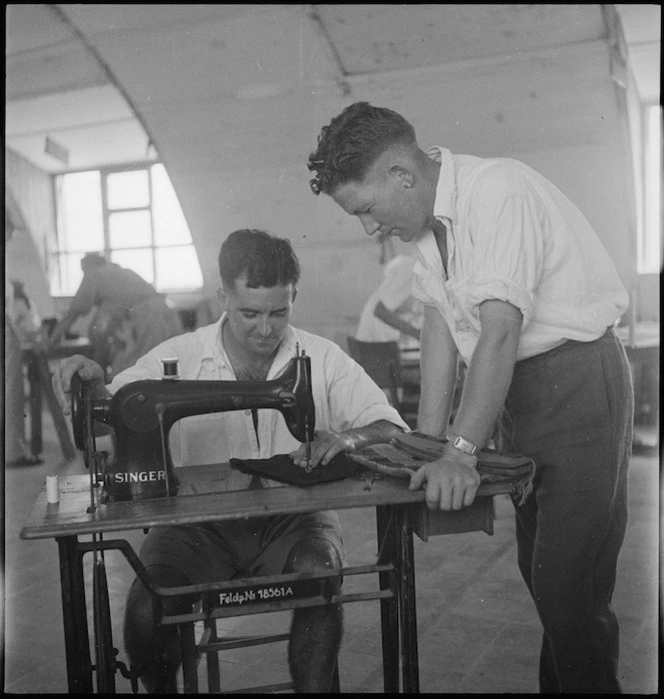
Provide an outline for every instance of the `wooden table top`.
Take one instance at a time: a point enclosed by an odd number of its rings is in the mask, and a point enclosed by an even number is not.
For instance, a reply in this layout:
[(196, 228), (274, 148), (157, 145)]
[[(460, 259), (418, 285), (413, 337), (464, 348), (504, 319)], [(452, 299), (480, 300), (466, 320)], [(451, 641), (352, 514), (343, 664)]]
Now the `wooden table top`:
[[(235, 491), (221, 491), (222, 469), (230, 468), (228, 464), (180, 467), (176, 471), (182, 485), (176, 497), (100, 504), (93, 513), (86, 512), (91, 504), (89, 478), (88, 474), (60, 477), (60, 501), (56, 504), (48, 503), (44, 486), (27, 518), (20, 535), (22, 539), (37, 539), (116, 531), (124, 531), (166, 525), (176, 525), (332, 509), (337, 510), (357, 507), (424, 502), (425, 490), (412, 491), (408, 489), (408, 481), (389, 477), (373, 481), (369, 490), (365, 479), (356, 478), (304, 487), (289, 486)], [(95, 490), (97, 502), (100, 488)]]

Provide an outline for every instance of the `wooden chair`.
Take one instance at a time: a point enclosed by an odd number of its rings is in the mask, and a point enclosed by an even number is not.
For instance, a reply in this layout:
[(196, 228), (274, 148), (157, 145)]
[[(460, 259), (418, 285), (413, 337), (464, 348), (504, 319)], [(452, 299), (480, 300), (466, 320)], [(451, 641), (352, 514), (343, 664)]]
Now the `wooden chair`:
[[(219, 654), (224, 651), (280, 642), (288, 642), (291, 633), (268, 633), (259, 635), (222, 637), (218, 635), (217, 620), (212, 615), (216, 605), (204, 596), (202, 608), (206, 609), (208, 616), (203, 622), (202, 632), (198, 641), (193, 622), (180, 623), (179, 628), (183, 660), (183, 693), (199, 693), (199, 686), (197, 667), (204, 656), (207, 664), (203, 673), (207, 678), (208, 692), (213, 694), (226, 693), (276, 693), (294, 690), (294, 683), (290, 681), (270, 684), (256, 685), (230, 691), (222, 691), (222, 677)], [(338, 662), (334, 668), (330, 693), (341, 693)]]
[(397, 342), (393, 341), (383, 342), (366, 342), (348, 336), (347, 341), (350, 356), (361, 365), (378, 386), (385, 390), (392, 406), (402, 413), (403, 409), (403, 385), (401, 375), (400, 351)]

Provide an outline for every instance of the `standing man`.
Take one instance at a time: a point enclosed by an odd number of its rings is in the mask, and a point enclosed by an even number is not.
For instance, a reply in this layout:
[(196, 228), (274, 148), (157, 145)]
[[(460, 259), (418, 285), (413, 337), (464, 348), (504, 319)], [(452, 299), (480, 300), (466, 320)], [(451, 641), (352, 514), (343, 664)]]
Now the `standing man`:
[[(544, 631), (540, 663), (540, 691), (618, 693), (618, 624), (611, 605), (618, 556), (624, 537), (627, 515), (627, 472), (631, 449), (633, 394), (627, 357), (613, 327), (628, 306), (628, 296), (604, 247), (581, 211), (548, 180), (524, 164), (507, 158), (486, 159), (453, 153), (440, 146), (421, 151), (411, 124), (396, 112), (357, 101), (323, 128), (307, 167), (316, 174), (310, 184), (314, 194), (326, 193), (349, 214), (357, 216), (369, 236), (380, 232), (417, 245), (419, 261), (415, 271), (414, 293), (426, 306), (421, 342), (422, 393), (418, 417), (418, 430), (448, 439), (442, 459), (422, 467), (411, 479), (411, 488), (425, 487), (429, 508), (458, 509), (473, 502), (480, 480), (476, 470), (477, 456), (500, 420), (503, 448), (532, 457), (537, 467), (533, 492), (522, 506), (515, 504), (519, 567), (534, 600)], [(451, 431), (447, 431), (459, 353), (468, 367), (461, 402)]]
[(98, 361), (114, 375), (131, 366), (149, 350), (165, 340), (182, 333), (182, 325), (176, 312), (152, 286), (133, 270), (123, 268), (97, 253), (89, 253), (81, 259), (83, 279), (66, 313), (56, 326), (51, 337), (51, 342), (55, 344), (65, 337), (67, 332), (79, 316), (84, 316), (96, 306), (96, 312), (90, 324), (90, 336)]
[[(102, 368), (80, 355), (64, 361), (54, 377), (55, 391), (67, 413), (71, 378), (76, 373), (101, 393), (113, 393), (127, 382), (162, 376), (162, 358), (178, 358), (181, 379), (263, 381), (276, 379), (295, 355), (297, 345), (310, 357), (317, 432), (311, 447), (311, 467), (324, 468), (334, 456), (376, 442), (384, 442), (408, 429), (396, 410), (390, 407), (384, 394), (359, 365), (331, 341), (292, 327), (289, 322), (300, 273), (299, 263), (289, 242), (254, 229), (233, 232), (220, 247), (219, 266), (222, 285), (218, 293), (224, 314), (218, 322), (160, 344), (104, 388)], [(151, 528), (139, 553), (142, 561), (158, 585), (170, 587), (227, 580), (238, 574), (245, 576), (332, 570), (343, 566), (344, 554), (340, 522), (336, 512), (328, 511), (182, 526)], [(174, 461), (185, 465), (226, 462), (232, 459), (264, 459), (288, 453), (299, 466), (306, 466), (304, 447), (291, 435), (280, 412), (268, 409), (225, 412), (188, 417), (176, 422), (169, 435)], [(342, 605), (294, 609), (288, 655), (296, 692), (329, 692), (342, 634)], [(176, 672), (181, 662), (178, 632), (172, 627), (160, 634), (153, 624), (151, 596), (137, 578), (128, 595), (124, 632), (126, 651), (149, 693), (176, 692)], [(275, 486), (280, 483), (231, 470), (225, 485), (226, 491)], [(166, 611), (172, 615), (187, 602), (175, 600), (180, 607)]]

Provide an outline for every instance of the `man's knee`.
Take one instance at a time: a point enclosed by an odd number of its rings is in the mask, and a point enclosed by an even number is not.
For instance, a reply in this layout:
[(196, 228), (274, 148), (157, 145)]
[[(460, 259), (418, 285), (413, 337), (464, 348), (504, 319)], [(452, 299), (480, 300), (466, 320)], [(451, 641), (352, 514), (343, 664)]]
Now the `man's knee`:
[(302, 540), (294, 545), (290, 552), (285, 565), (284, 572), (305, 572), (339, 568), (341, 567), (340, 555), (335, 546), (326, 539), (319, 537), (313, 537)]
[[(284, 573), (322, 572), (341, 569), (342, 565), (339, 552), (331, 542), (321, 537), (312, 537), (299, 542), (291, 549), (284, 568)], [(325, 584), (325, 588), (329, 593), (334, 594), (341, 588), (342, 576), (329, 579)]]

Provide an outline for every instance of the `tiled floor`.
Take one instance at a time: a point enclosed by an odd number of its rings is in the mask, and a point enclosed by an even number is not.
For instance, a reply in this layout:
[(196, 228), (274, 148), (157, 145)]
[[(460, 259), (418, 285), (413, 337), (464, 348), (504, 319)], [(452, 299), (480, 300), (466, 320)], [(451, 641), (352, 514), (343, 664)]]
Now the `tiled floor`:
[[(425, 693), (536, 693), (540, 630), (534, 608), (517, 571), (512, 506), (503, 495), (496, 499), (495, 535), (475, 533), (433, 537), (427, 543), (415, 538), (420, 674), (420, 689)], [(81, 461), (63, 464), (50, 420), (45, 416), (45, 463), (30, 467), (8, 467), (5, 471), (5, 691), (12, 693), (61, 693), (67, 690), (56, 543), (52, 540), (24, 541), (18, 535), (47, 474), (83, 473)], [(632, 461), (629, 529), (621, 556), (614, 605), (621, 624), (621, 677), (625, 694), (654, 694), (658, 692), (659, 461), (656, 452), (634, 456)], [(341, 688), (346, 693), (382, 692), (378, 601), (345, 605), (345, 631), (340, 658)], [(221, 668), (226, 689), (287, 680), (284, 644), (226, 652)], [(375, 526), (370, 509), (341, 511), (350, 564), (366, 563), (375, 556)], [(114, 623), (113, 637), (121, 660), (126, 660), (120, 627), (126, 592), (133, 576), (122, 556), (109, 551), (106, 561)], [(233, 619), (223, 627), (231, 634), (287, 628), (288, 612)], [(117, 692), (131, 693), (130, 683), (117, 674)], [(143, 534), (129, 531), (118, 535), (137, 545)]]

